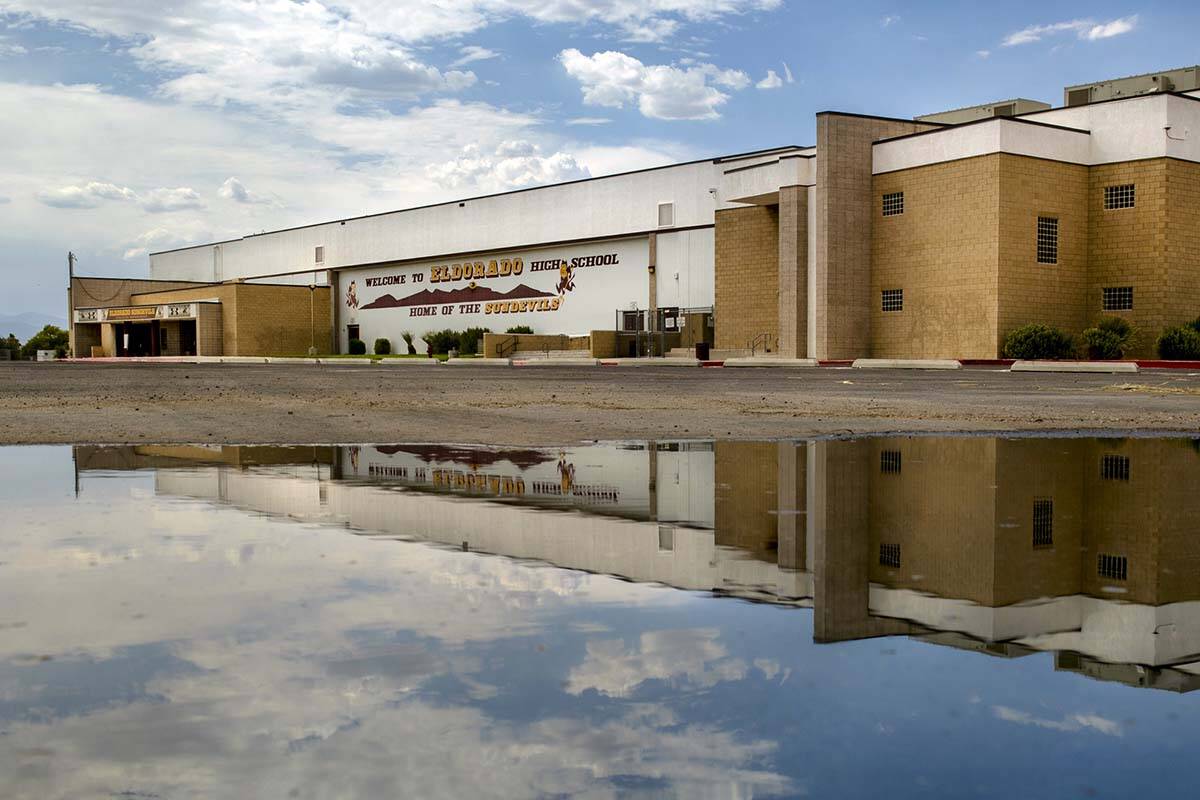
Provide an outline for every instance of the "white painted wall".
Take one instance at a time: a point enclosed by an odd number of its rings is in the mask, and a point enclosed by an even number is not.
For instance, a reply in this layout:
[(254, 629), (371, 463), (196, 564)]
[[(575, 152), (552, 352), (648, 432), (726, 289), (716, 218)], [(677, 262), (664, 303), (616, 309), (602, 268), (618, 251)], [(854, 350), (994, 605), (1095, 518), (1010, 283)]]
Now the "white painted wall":
[(877, 174), (966, 158), (1002, 152), (1051, 159), (1071, 163), (1088, 164), (1090, 156), (1089, 135), (1085, 132), (1027, 124), (1002, 118), (880, 143), (873, 146), (873, 173)]
[(657, 453), (657, 519), (663, 523), (685, 524), (690, 527), (715, 528), (715, 452), (710, 449), (686, 449), (675, 451), (661, 451)]
[(692, 308), (713, 306), (715, 293), (715, 239), (713, 227), (688, 231), (660, 233), (657, 237), (656, 302), (658, 307), (673, 307)]
[[(441, 259), (389, 267), (351, 269), (339, 273), (337, 290), (340, 307), (338, 336), (343, 353), (348, 346), (347, 324), (359, 324), (361, 338), (370, 348), (376, 338), (389, 338), (394, 353), (405, 352), (401, 334), (407, 330), (417, 336), (417, 353), (425, 353), (424, 333), (437, 330), (485, 327), (497, 333), (517, 325), (528, 325), (537, 333), (583, 335), (595, 329), (614, 329), (617, 309), (649, 308), (649, 240), (646, 236), (535, 250), (499, 250), (466, 259)], [(486, 313), (486, 303), (505, 301), (480, 300), (382, 308), (366, 308), (387, 295), (399, 300), (424, 291), (454, 291), (466, 289), (471, 281), (431, 282), (432, 268), (479, 262), (485, 264), (519, 258), (523, 265), (521, 274), (474, 279), (477, 286), (503, 293), (521, 286), (547, 293), (546, 301), (558, 300), (557, 310), (533, 310), (521, 312)], [(561, 275), (559, 269), (535, 270), (536, 262), (615, 255), (617, 263), (573, 269), (573, 288), (560, 293), (558, 287)], [(404, 281), (380, 286), (368, 286), (369, 279)], [(354, 298), (349, 297), (352, 283)]]
[(534, 245), (568, 240), (613, 237), (657, 229), (659, 202), (675, 203), (674, 228), (713, 224), (717, 198), (708, 190), (718, 188), (725, 168), (779, 158), (777, 154), (732, 161), (703, 161), (504, 194), (247, 237), (239, 240), (150, 255), (150, 273), (153, 278), (207, 281), (219, 277), (225, 280), (315, 268), (315, 247), (325, 247), (325, 267), (332, 268)]

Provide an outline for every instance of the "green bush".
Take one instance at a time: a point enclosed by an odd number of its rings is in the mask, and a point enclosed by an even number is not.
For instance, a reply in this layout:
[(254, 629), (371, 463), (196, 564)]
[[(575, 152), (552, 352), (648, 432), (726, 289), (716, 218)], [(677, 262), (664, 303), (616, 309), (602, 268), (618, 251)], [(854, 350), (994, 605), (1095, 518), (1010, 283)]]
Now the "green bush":
[(1090, 359), (1120, 359), (1131, 346), (1135, 337), (1135, 329), (1124, 319), (1110, 316), (1100, 319), (1094, 327), (1084, 330), (1081, 337), (1087, 350)]
[(527, 325), (518, 325), (508, 328), (506, 331), (507, 334), (534, 334), (533, 328)]
[(476, 327), (467, 329), (460, 335), (460, 352), (464, 354), (477, 354), (484, 334), (491, 331), (487, 328)]
[(366, 354), (366, 346), (365, 342), (359, 339), (351, 339), (349, 342), (349, 354), (354, 355), (362, 355)]
[(1198, 318), (1190, 322), (1185, 326), (1200, 333), (1200, 316)]
[(374, 354), (379, 355), (387, 355), (391, 353), (391, 344), (389, 339), (385, 338), (377, 338), (374, 343)]
[(38, 350), (54, 350), (59, 357), (65, 356), (69, 341), (69, 335), (67, 331), (52, 325), (46, 325), (43, 329), (28, 340), (21, 349), (22, 358), (28, 359), (36, 357)]
[(1004, 339), (1003, 351), (1004, 357), (1022, 360), (1051, 359), (1069, 359), (1075, 356), (1075, 346), (1071, 336), (1055, 328), (1038, 324), (1029, 324), (1010, 331)]
[(414, 344), (414, 335), (408, 331), (404, 331), (401, 335), (402, 340), (406, 343), (407, 350), (408, 355), (416, 355), (416, 350)]
[(437, 354), (446, 354), (452, 349), (460, 349), (460, 333), (450, 329), (446, 329), (441, 331), (427, 333), (423, 336), (432, 353)]
[(1169, 328), (1163, 331), (1157, 342), (1157, 350), (1161, 359), (1172, 360), (1195, 360), (1200, 359), (1200, 333), (1193, 324)]

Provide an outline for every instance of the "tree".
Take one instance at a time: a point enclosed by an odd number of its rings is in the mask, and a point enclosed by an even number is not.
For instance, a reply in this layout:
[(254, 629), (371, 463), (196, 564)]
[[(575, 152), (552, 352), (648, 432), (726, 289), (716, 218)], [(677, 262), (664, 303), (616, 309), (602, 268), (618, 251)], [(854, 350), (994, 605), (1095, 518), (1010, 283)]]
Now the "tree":
[(19, 353), (21, 350), (21, 344), (18, 338), (14, 334), (9, 333), (7, 339), (0, 339), (0, 349), (5, 349), (13, 351), (13, 358), (17, 358)]
[(59, 357), (65, 356), (69, 341), (68, 332), (53, 325), (46, 325), (43, 329), (28, 340), (22, 348), (21, 353), (24, 359), (35, 358), (38, 350), (54, 350)]

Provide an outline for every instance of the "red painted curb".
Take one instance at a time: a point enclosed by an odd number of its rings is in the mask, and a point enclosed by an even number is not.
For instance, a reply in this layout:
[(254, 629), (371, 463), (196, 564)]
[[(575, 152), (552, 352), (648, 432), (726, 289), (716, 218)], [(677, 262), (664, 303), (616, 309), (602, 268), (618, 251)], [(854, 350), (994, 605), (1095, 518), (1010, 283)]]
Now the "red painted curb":
[(1181, 361), (1163, 360), (1137, 360), (1133, 361), (1141, 368), (1170, 369), (1200, 369), (1200, 361), (1194, 360)]

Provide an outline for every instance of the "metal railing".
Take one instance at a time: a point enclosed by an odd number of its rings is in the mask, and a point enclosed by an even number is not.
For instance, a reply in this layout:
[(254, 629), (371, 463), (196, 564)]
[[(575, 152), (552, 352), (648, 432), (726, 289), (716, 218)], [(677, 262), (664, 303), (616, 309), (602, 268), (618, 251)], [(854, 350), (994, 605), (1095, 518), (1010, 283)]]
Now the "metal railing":
[(497, 345), (497, 357), (504, 358), (516, 350), (517, 340), (516, 336), (511, 336)]
[(766, 352), (771, 352), (771, 340), (774, 338), (770, 333), (764, 332), (755, 336), (749, 343), (749, 347), (752, 356), (755, 355), (760, 347)]

